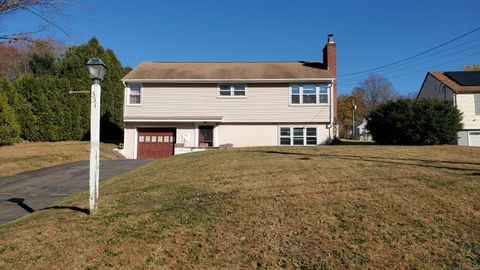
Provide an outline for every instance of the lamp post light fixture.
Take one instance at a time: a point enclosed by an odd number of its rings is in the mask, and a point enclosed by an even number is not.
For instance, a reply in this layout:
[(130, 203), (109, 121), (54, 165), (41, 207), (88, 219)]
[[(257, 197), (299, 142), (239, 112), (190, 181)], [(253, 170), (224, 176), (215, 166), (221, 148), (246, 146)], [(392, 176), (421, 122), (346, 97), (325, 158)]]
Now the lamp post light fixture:
[(106, 66), (101, 59), (97, 58), (92, 58), (88, 60), (87, 64), (87, 68), (91, 79), (95, 82), (103, 80), (107, 68)]
[(101, 91), (100, 82), (104, 77), (106, 71), (106, 67), (102, 60), (98, 58), (91, 58), (87, 63), (87, 67), (90, 77), (93, 82), (91, 89), (91, 106), (90, 129), (90, 163), (89, 186), (90, 191), (89, 200), (89, 208), (91, 214), (98, 208), (99, 184), (99, 178), (100, 138), (100, 105)]

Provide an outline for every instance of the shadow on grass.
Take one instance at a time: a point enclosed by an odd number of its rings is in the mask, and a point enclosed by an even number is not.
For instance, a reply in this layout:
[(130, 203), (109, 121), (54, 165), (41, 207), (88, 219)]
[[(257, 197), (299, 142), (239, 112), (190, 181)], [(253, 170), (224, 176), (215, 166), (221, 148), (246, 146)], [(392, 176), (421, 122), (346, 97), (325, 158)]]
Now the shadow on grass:
[(372, 141), (368, 141), (352, 140), (342, 140), (334, 143), (334, 145), (377, 145), (376, 143)]
[(74, 211), (83, 213), (89, 215), (90, 213), (89, 209), (85, 208), (82, 208), (74, 206), (53, 206), (49, 207), (46, 207), (39, 210), (59, 209), (66, 209)]
[[(90, 213), (89, 209), (77, 207), (75, 206), (52, 206), (50, 207), (46, 207), (38, 210), (37, 211), (53, 209), (66, 209), (74, 211), (83, 213), (88, 215)], [(11, 198), (6, 201), (8, 201), (16, 204), (27, 212), (32, 213), (36, 211), (36, 210), (35, 210), (25, 203), (25, 199), (21, 198)]]
[[(459, 171), (472, 171), (480, 174), (480, 170), (476, 169), (468, 168), (463, 168), (447, 166), (439, 164), (440, 163), (448, 164), (469, 165), (480, 165), (480, 162), (459, 162), (455, 161), (435, 160), (418, 159), (410, 158), (400, 158), (391, 156), (387, 157), (369, 156), (352, 155), (330, 154), (324, 154), (300, 153), (296, 152), (276, 151), (264, 151), (261, 150), (256, 152), (267, 154), (284, 155), (288, 155), (297, 156), (301, 159), (305, 159), (309, 157), (327, 157), (341, 159), (346, 160), (363, 161), (380, 163), (384, 164), (403, 165), (426, 167)], [(424, 164), (401, 162), (405, 161), (420, 162)], [(435, 165), (436, 162), (439, 165)]]

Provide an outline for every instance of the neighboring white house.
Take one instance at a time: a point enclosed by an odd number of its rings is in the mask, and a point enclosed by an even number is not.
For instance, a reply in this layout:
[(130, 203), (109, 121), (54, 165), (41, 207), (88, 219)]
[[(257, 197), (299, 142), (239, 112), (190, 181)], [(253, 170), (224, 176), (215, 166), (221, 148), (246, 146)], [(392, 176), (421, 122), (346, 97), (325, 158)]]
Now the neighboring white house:
[(372, 137), (369, 131), (366, 127), (367, 123), (367, 120), (365, 119), (363, 119), (363, 122), (359, 125), (356, 128), (356, 135), (357, 133), (359, 135), (359, 139), (363, 141), (372, 141)]
[(452, 72), (428, 72), (417, 97), (417, 98), (432, 97), (452, 101), (463, 114), (463, 130), (458, 133), (458, 144), (469, 146), (480, 146), (480, 71), (454, 71)]
[(144, 159), (159, 158), (207, 147), (230, 147), (296, 145), (313, 145), (329, 143), (333, 136), (333, 121), (335, 113), (336, 95), (336, 46), (330, 34), (323, 50), (323, 62), (142, 62), (123, 78), (125, 94), (124, 119), (125, 123), (123, 152), (126, 157), (132, 159)]

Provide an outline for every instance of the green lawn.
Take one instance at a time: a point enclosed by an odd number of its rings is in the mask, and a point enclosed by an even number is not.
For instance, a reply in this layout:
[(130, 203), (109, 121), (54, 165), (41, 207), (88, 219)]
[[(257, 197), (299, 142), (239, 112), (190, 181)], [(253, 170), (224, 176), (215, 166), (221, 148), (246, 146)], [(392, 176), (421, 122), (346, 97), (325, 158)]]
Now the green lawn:
[(360, 145), (356, 146), (276, 147), (218, 150), (188, 154), (165, 159), (104, 182), (100, 191), (100, 210), (92, 217), (76, 209), (88, 207), (87, 192), (76, 194), (60, 203), (58, 208), (38, 212), (0, 228), (0, 269), (101, 269), (110, 268), (133, 269), (353, 269), (480, 269), (480, 149), (455, 146), (427, 146), (423, 147)]
[[(89, 159), (90, 151), (90, 143), (87, 141), (63, 141), (59, 142), (23, 142), (10, 146), (4, 146), (0, 147), (0, 176), (12, 175), (26, 171), (43, 168), (70, 162)], [(109, 160), (123, 158), (112, 150), (117, 146), (113, 144), (101, 143), (101, 159)]]

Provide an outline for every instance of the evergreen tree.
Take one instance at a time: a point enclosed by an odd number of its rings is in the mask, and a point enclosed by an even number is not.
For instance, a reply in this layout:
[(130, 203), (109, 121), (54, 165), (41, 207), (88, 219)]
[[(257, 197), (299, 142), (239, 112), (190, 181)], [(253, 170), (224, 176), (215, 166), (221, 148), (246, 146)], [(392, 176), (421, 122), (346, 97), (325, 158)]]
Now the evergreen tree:
[(377, 143), (384, 144), (419, 145), (446, 144), (457, 144), (457, 134), (462, 128), (461, 120), (462, 118), (461, 114), (452, 102), (435, 99), (427, 99), (411, 100), (404, 99), (400, 100), (387, 102), (379, 106), (367, 115), (368, 122), (366, 127), (371, 133), (373, 138)]
[(28, 99), (32, 97), (29, 93), (33, 92), (32, 85), (29, 85), (29, 82), (34, 78), (30, 75), (24, 75), (17, 79), (12, 87), (11, 95), (12, 103), (12, 108), (14, 108), (15, 112), (18, 117), (17, 119), (20, 125), (21, 133), (21, 138), (31, 141), (36, 140), (37, 132), (38, 132), (37, 119), (32, 110), (32, 106)]
[(116, 57), (112, 50), (106, 50), (102, 48), (97, 39), (93, 38), (86, 44), (69, 48), (64, 57), (58, 60), (50, 47), (45, 46), (28, 54), (28, 64), (32, 73), (21, 76), (12, 84), (6, 80), (0, 80), (0, 87), (6, 96), (5, 101), (18, 117), (18, 124), (21, 138), (32, 141), (50, 141), (80, 139), (88, 138), (90, 125), (90, 94), (74, 95), (68, 93), (71, 91), (81, 91), (90, 90), (91, 84), (86, 66), (88, 59), (93, 58), (101, 58), (106, 64), (108, 69), (102, 84), (101, 117), (101, 136), (103, 140), (117, 141), (123, 138), (123, 97), (124, 87), (120, 79), (128, 72), (129, 68), (124, 68)]
[[(101, 105), (101, 116), (102, 120), (101, 131), (101, 137), (113, 140), (119, 140), (123, 138), (123, 99), (124, 87), (121, 80), (127, 71), (116, 57), (112, 50), (106, 50), (102, 47), (97, 39), (93, 38), (86, 44), (79, 46), (72, 47), (67, 51), (66, 55), (59, 64), (59, 75), (67, 78), (76, 85), (74, 91), (86, 90), (90, 90), (91, 82), (86, 66), (88, 59), (93, 58), (101, 58), (107, 66), (107, 71), (104, 79), (102, 82)], [(90, 108), (89, 96), (77, 96), (77, 101), (79, 102), (83, 117), (82, 122), (82, 126), (88, 137)]]
[(53, 141), (75, 139), (81, 139), (86, 131), (82, 129), (80, 124), (83, 116), (76, 97), (69, 94), (72, 88), (69, 80), (64, 78), (59, 78), (51, 76), (46, 76), (34, 77), (30, 75), (24, 76), (17, 80), (17, 88), (20, 95), (29, 103), (31, 112), (36, 118), (30, 119), (22, 126), (26, 128), (28, 132), (25, 132), (25, 139), (36, 141)]
[(34, 53), (30, 55), (28, 63), (30, 71), (35, 75), (37, 76), (46, 75), (56, 75), (56, 62), (55, 57), (52, 52), (49, 52), (45, 53)]
[(7, 96), (2, 88), (0, 88), (0, 145), (8, 145), (13, 144), (20, 141), (20, 127), (16, 119), (15, 113), (13, 109), (9, 105)]

